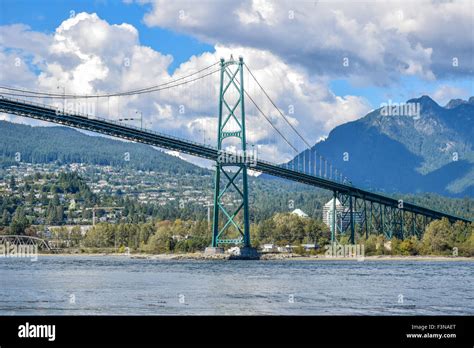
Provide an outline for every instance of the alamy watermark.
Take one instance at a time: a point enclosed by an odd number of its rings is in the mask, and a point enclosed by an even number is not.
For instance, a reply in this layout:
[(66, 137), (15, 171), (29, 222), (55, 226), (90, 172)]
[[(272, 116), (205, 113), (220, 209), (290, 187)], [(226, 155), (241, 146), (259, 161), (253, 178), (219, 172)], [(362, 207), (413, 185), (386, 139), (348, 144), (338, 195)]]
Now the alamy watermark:
[(89, 115), (95, 115), (95, 104), (86, 102), (71, 102), (65, 101), (62, 103), (56, 103), (56, 116), (65, 115), (72, 115), (76, 114)]
[(381, 103), (381, 109), (380, 114), (383, 116), (403, 116), (412, 117), (415, 119), (420, 119), (420, 103), (400, 103), (392, 102), (392, 100), (389, 100), (388, 103)]
[(325, 246), (326, 251), (325, 252), (325, 257), (330, 258), (345, 258), (356, 259), (359, 261), (364, 261), (365, 257), (365, 246), (362, 244), (345, 244), (333, 243)]
[(18, 327), (18, 338), (45, 338), (49, 341), (55, 341), (56, 334), (55, 325), (45, 325), (31, 324), (27, 321), (25, 324)]
[(257, 163), (257, 159), (258, 157), (256, 149), (254, 149), (251, 151), (238, 150), (235, 152), (227, 152), (222, 150), (218, 150), (218, 155), (217, 162), (221, 164), (246, 164), (250, 167), (255, 167)]
[(0, 244), (0, 257), (13, 258), (29, 258), (33, 261), (38, 261), (38, 245), (21, 245), (13, 244), (9, 242), (5, 242), (7, 243)]

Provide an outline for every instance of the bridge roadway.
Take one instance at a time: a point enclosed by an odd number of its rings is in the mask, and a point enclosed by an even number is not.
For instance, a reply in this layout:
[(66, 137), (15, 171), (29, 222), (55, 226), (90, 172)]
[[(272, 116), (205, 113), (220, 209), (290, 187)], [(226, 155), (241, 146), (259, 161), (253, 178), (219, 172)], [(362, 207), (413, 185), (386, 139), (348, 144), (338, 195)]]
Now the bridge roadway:
[[(95, 132), (132, 141), (143, 143), (192, 155), (211, 160), (216, 161), (219, 155), (218, 149), (210, 146), (193, 142), (156, 132), (122, 124), (118, 122), (91, 116), (82, 115), (77, 113), (64, 113), (59, 109), (53, 106), (35, 103), (25, 100), (11, 98), (0, 95), (0, 112), (22, 116)], [(273, 163), (257, 159), (251, 169), (263, 173), (337, 192), (367, 201), (392, 207), (398, 207), (398, 200), (381, 194), (375, 193), (349, 185), (289, 169)], [(452, 222), (460, 220), (467, 222), (471, 222), (470, 220), (423, 207), (411, 203), (403, 202), (403, 210), (408, 212), (422, 215), (435, 219), (446, 217)]]

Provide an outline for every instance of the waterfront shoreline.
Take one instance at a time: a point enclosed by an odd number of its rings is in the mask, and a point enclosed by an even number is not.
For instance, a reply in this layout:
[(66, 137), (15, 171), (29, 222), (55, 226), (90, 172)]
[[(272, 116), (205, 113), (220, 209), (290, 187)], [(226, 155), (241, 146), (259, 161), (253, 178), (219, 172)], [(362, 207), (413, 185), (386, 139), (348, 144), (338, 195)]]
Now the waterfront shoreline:
[[(285, 260), (298, 261), (360, 261), (450, 261), (454, 262), (465, 261), (474, 261), (474, 257), (450, 256), (417, 256), (387, 255), (379, 255), (359, 257), (327, 257), (324, 255), (303, 256), (295, 254), (262, 254), (259, 261), (281, 261)], [(72, 257), (78, 256), (97, 257), (109, 257), (126, 258), (148, 260), (232, 260), (231, 254), (223, 254), (209, 255), (202, 253), (170, 254), (132, 254), (128, 255), (124, 254), (108, 253), (59, 253), (57, 254), (39, 254), (39, 256), (49, 256)]]

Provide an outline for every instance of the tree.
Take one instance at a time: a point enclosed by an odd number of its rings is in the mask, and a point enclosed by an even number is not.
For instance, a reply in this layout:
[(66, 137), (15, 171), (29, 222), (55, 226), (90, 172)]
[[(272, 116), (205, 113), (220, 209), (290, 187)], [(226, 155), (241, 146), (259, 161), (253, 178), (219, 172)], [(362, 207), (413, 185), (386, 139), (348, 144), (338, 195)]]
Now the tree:
[(471, 232), (468, 238), (459, 247), (459, 254), (460, 256), (464, 256), (473, 257), (474, 255), (474, 233), (472, 233), (473, 227), (474, 229), (474, 225), (472, 222), (470, 225)]
[(156, 233), (149, 240), (149, 241), (146, 246), (146, 250), (151, 253), (168, 253), (174, 250), (175, 243), (172, 237), (168, 234)]
[(273, 218), (275, 226), (274, 234), (275, 240), (280, 240), (282, 239), (287, 240), (291, 243), (294, 243), (296, 240), (300, 245), (304, 238), (305, 234), (303, 218), (298, 217), (297, 215), (292, 214), (288, 214), (277, 213)]
[[(359, 240), (365, 244), (365, 251), (366, 255), (383, 255), (387, 253), (388, 252), (385, 248), (385, 244), (386, 240), (384, 236), (382, 235), (378, 235), (372, 234), (364, 241), (363, 239)], [(348, 244), (348, 237), (346, 237), (347, 238), (346, 240)], [(340, 243), (344, 244), (342, 241)], [(392, 247), (393, 249), (393, 245), (392, 243)]]
[(100, 223), (95, 226), (87, 232), (83, 242), (86, 247), (99, 247), (103, 248), (108, 247), (114, 247), (114, 233), (112, 226), (108, 224), (104, 224)]
[(298, 245), (294, 248), (293, 249), (293, 253), (295, 253), (299, 255), (303, 255), (306, 254), (305, 248), (300, 244)]
[(427, 227), (422, 239), (422, 244), (423, 252), (427, 254), (451, 254), (456, 240), (456, 236), (447, 218), (443, 218), (442, 220), (436, 220), (430, 223)]
[(47, 217), (46, 215), (46, 220), (48, 224), (53, 225), (51, 224), (55, 224), (56, 214), (55, 209), (51, 202), (50, 202), (46, 211)]
[(394, 255), (400, 255), (401, 253), (400, 246), (402, 242), (402, 241), (395, 237), (394, 236), (391, 240), (391, 254)]
[(331, 236), (329, 228), (325, 225), (322, 221), (313, 219), (305, 219), (305, 235), (310, 243), (314, 243), (320, 247), (322, 247), (329, 244)]
[(64, 210), (62, 206), (57, 206), (55, 210), (55, 222), (59, 224), (62, 224), (64, 217)]
[(82, 236), (81, 229), (79, 226), (74, 226), (71, 231), (69, 236), (70, 240), (71, 246), (76, 247), (80, 245), (80, 241), (82, 240)]
[(268, 219), (259, 223), (256, 228), (257, 232), (257, 237), (259, 241), (264, 242), (273, 242), (274, 236), (275, 224), (273, 220), (272, 219)]
[(408, 238), (404, 240), (400, 243), (400, 247), (399, 249), (401, 254), (404, 255), (419, 255), (420, 243), (415, 235), (410, 238)]
[(371, 255), (376, 253), (377, 251), (377, 237), (375, 234), (371, 234), (365, 241), (364, 243), (365, 245), (365, 252), (367, 255)]
[(10, 225), (10, 228), (11, 234), (16, 235), (23, 235), (25, 234), (25, 230), (30, 224), (29, 220), (26, 217), (22, 208), (20, 206), (15, 212), (14, 216)]
[(2, 215), (1, 225), (6, 226), (8, 226), (10, 222), (10, 215), (7, 209), (4, 209)]
[(10, 178), (10, 185), (9, 185), (11, 190), (15, 190), (17, 186), (16, 187), (16, 182), (15, 177), (13, 174)]

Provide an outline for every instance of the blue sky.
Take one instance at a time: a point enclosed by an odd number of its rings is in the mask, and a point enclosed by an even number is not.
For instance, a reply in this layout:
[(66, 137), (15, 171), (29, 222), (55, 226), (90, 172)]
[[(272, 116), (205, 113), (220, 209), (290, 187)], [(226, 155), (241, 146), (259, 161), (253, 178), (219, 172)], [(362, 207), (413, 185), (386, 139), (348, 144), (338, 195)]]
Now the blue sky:
[(169, 72), (172, 73), (177, 66), (193, 55), (199, 54), (205, 51), (214, 51), (213, 46), (201, 42), (193, 37), (176, 33), (170, 30), (155, 27), (151, 28), (145, 25), (142, 20), (145, 13), (151, 5), (132, 3), (124, 3), (120, 1), (94, 0), (76, 0), (72, 3), (68, 1), (60, 0), (35, 1), (29, 0), (1, 0), (0, 5), (0, 25), (6, 25), (20, 23), (26, 24), (36, 31), (47, 33), (53, 33), (60, 24), (71, 15), (71, 11), (78, 13), (83, 12), (96, 13), (111, 24), (129, 23), (138, 29), (141, 44), (151, 47), (164, 54), (171, 54), (174, 59)]
[[(375, 108), (383, 102), (388, 99), (399, 102), (404, 102), (410, 99), (418, 97), (422, 95), (428, 95), (433, 97), (433, 93), (436, 89), (438, 82), (427, 82), (415, 77), (401, 77), (401, 80), (399, 84), (382, 88), (375, 86), (353, 86), (348, 80), (340, 79), (335, 79), (330, 82), (331, 89), (338, 95), (351, 95), (355, 94), (362, 97), (365, 97), (371, 104)], [(455, 82), (456, 87), (474, 93), (472, 79), (468, 78), (463, 79), (457, 79)], [(468, 98), (464, 95), (460, 95), (459, 98)]]

